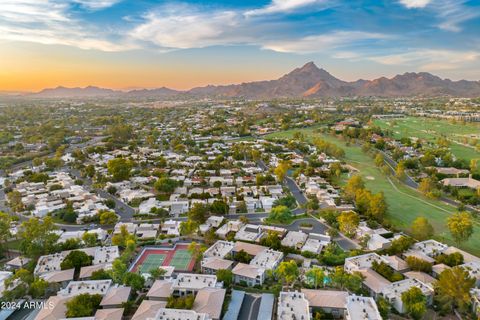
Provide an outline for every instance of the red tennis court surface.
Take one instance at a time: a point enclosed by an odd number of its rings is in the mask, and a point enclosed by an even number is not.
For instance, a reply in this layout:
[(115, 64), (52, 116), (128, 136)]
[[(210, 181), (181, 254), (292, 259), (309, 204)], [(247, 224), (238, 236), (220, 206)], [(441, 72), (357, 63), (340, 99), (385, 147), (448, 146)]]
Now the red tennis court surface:
[(192, 271), (194, 267), (195, 262), (188, 250), (188, 244), (178, 244), (171, 248), (164, 248), (146, 247), (142, 250), (133, 263), (130, 268), (131, 273), (139, 271), (143, 273), (148, 273), (148, 271), (161, 266), (171, 266), (175, 267), (175, 271)]

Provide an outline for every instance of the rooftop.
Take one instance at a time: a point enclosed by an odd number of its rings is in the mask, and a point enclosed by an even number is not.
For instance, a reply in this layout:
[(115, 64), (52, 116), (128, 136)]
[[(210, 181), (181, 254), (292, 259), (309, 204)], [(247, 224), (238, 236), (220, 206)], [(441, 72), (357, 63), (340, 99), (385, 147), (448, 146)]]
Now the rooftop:
[(283, 257), (283, 253), (279, 251), (277, 251), (270, 249), (266, 249), (258, 254), (251, 260), (250, 265), (255, 265), (253, 266), (261, 267), (267, 269), (274, 269), (279, 262)]
[(295, 319), (306, 320), (310, 319), (309, 301), (306, 299), (304, 294), (299, 292), (281, 292), (278, 299), (277, 318), (280, 320), (291, 320)]
[(223, 258), (231, 252), (235, 245), (233, 242), (219, 240), (216, 242), (204, 252), (203, 257), (206, 258), (212, 257)]
[(347, 299), (346, 309), (347, 307), (347, 319), (352, 320), (383, 320), (379, 312), (375, 301), (373, 298), (369, 297), (349, 296)]
[(175, 280), (173, 286), (173, 290), (179, 290), (186, 289), (197, 290), (208, 287), (212, 288), (216, 286), (217, 282), (217, 277), (214, 275), (198, 274), (194, 274), (180, 273)]

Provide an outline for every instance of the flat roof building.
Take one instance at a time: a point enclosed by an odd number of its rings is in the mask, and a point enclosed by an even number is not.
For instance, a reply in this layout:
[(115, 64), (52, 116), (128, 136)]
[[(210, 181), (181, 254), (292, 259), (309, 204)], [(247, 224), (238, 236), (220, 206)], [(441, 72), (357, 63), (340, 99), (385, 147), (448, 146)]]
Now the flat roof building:
[(295, 319), (300, 320), (310, 320), (310, 312), (309, 303), (304, 294), (300, 292), (280, 292), (278, 300), (277, 315), (277, 319), (282, 320), (291, 320)]

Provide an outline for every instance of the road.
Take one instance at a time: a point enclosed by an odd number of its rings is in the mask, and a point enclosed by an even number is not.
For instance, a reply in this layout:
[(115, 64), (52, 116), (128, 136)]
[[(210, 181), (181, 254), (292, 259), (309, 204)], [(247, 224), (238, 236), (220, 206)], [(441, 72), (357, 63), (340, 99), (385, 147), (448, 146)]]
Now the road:
[[(289, 189), (291, 193), (295, 198), (299, 206), (291, 212), (295, 215), (300, 215), (305, 213), (307, 211), (303, 208), (300, 207), (308, 202), (307, 201), (307, 200), (303, 193), (297, 185), (294, 180), (289, 177), (285, 177), (284, 181), (283, 182), (285, 186)], [(263, 160), (258, 160), (258, 162), (257, 163), (262, 170), (267, 171), (269, 170), (268, 166), (265, 164)]]

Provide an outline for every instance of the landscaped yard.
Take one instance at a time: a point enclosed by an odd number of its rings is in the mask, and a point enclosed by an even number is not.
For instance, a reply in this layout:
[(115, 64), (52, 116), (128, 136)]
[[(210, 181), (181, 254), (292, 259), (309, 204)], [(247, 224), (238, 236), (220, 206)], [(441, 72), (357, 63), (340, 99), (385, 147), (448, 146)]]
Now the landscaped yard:
[[(392, 131), (395, 138), (410, 137), (415, 137), (428, 140), (432, 142), (443, 136), (451, 141), (450, 149), (456, 157), (464, 159), (468, 161), (472, 159), (480, 159), (480, 152), (476, 151), (475, 147), (468, 145), (468, 142), (475, 137), (480, 138), (480, 125), (477, 123), (454, 123), (446, 120), (418, 117), (408, 117), (394, 120), (375, 120), (374, 123), (384, 129), (388, 129)], [(467, 145), (463, 144), (467, 141)]]
[[(288, 138), (292, 138), (295, 131), (300, 131), (306, 135), (309, 140), (316, 136), (336, 144), (344, 149), (346, 155), (344, 160), (352, 166), (358, 169), (366, 184), (367, 188), (374, 192), (383, 192), (385, 196), (389, 209), (387, 219), (398, 228), (407, 232), (413, 220), (419, 216), (425, 216), (435, 228), (436, 236), (438, 240), (445, 241), (453, 245), (454, 244), (445, 226), (446, 220), (451, 213), (456, 209), (437, 200), (427, 199), (414, 190), (398, 182), (393, 178), (390, 179), (386, 176), (375, 166), (371, 157), (363, 152), (359, 146), (353, 145), (347, 146), (345, 142), (340, 139), (330, 135), (318, 133), (313, 129), (309, 128), (304, 130), (292, 130), (275, 133), (267, 136), (271, 138), (275, 137)], [(474, 234), (470, 240), (461, 247), (475, 254), (480, 254), (480, 224), (477, 220)]]

